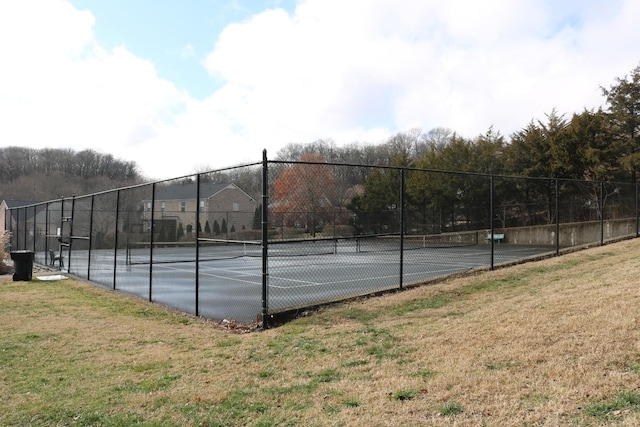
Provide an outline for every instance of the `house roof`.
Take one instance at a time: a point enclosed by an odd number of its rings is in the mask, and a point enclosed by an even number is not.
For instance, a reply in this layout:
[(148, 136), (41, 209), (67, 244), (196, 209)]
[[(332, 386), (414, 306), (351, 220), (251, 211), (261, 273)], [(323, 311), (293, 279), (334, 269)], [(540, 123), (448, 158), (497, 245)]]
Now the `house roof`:
[[(156, 189), (155, 200), (174, 200), (191, 199), (195, 198), (197, 189), (196, 183), (178, 183), (160, 187)], [(237, 188), (235, 185), (226, 183), (200, 183), (200, 198), (203, 199), (209, 198), (213, 196), (228, 187)]]
[(38, 201), (32, 201), (12, 200), (3, 200), (3, 201), (7, 208), (11, 209), (14, 208), (31, 205), (39, 203)]

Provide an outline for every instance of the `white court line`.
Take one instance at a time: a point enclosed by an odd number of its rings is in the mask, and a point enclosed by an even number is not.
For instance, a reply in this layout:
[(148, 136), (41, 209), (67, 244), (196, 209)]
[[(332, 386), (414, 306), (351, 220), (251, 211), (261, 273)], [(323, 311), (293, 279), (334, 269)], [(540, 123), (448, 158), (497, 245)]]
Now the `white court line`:
[[(261, 266), (257, 266), (249, 268), (246, 266), (241, 269), (235, 268), (225, 268), (204, 266), (200, 266), (200, 271), (207, 270), (220, 271), (238, 275), (247, 276), (253, 276), (262, 275)], [(249, 271), (253, 271), (253, 273), (247, 272)], [(207, 273), (201, 273), (204, 274), (209, 274)]]
[[(252, 281), (245, 280), (237, 278), (210, 273), (200, 272), (200, 275), (216, 278), (228, 280), (255, 285), (261, 284), (260, 282)], [(164, 266), (160, 268), (181, 272), (187, 272), (195, 275), (195, 271), (193, 270), (182, 269), (180, 268)], [(250, 276), (247, 273), (246, 276)], [(257, 275), (253, 275), (254, 277)]]
[[(300, 285), (288, 286), (280, 286), (269, 283), (269, 288), (282, 289), (294, 289), (307, 288), (317, 286), (326, 286), (358, 282), (366, 280), (375, 280), (393, 278), (398, 278), (397, 274), (392, 275), (378, 276), (360, 278), (348, 280), (344, 280), (328, 282), (316, 282), (272, 276), (270, 278), (287, 282), (294, 282), (301, 283)], [(427, 272), (436, 274), (441, 273), (450, 273), (452, 269), (445, 269), (443, 270), (435, 270)], [(425, 272), (418, 273), (407, 273), (408, 276), (414, 275), (425, 274)]]
[[(285, 286), (281, 286), (270, 283), (268, 287), (276, 289), (297, 289), (344, 284), (359, 282), (366, 280), (380, 280), (399, 277), (397, 274), (378, 276), (361, 277), (347, 280), (340, 280), (328, 282), (321, 282), (282, 277), (270, 273), (269, 279), (290, 283), (296, 283), (299, 285)], [(452, 268), (423, 271), (412, 273), (405, 272), (405, 276), (420, 276), (427, 277), (444, 273), (450, 273), (459, 269), (454, 267), (462, 267), (462, 271), (479, 266), (476, 264), (464, 264), (453, 262), (439, 262), (438, 265), (448, 265), (454, 268)], [(251, 281), (229, 276), (205, 272), (200, 271), (200, 275), (205, 276), (254, 285), (261, 285), (261, 281)], [(214, 270), (223, 271), (247, 277), (258, 277), (256, 273), (253, 274), (231, 269), (204, 267), (209, 270)], [(169, 265), (156, 265), (157, 268), (179, 272), (183, 272), (191, 274), (195, 274), (195, 270), (168, 266)], [(299, 267), (309, 268), (309, 265), (300, 265)], [(391, 264), (397, 264), (393, 261)]]
[[(269, 283), (269, 287), (276, 289), (297, 289), (353, 283), (368, 280), (380, 280), (398, 277), (396, 274), (390, 275), (358, 278), (328, 282), (321, 282), (288, 278), (270, 274), (270, 280), (279, 281), (287, 283), (294, 283), (298, 285), (286, 286), (281, 286)], [(239, 276), (258, 278), (259, 273), (255, 273), (259, 266), (250, 266), (254, 273), (246, 272), (248, 266), (232, 268), (220, 268), (202, 265), (200, 269), (200, 275), (220, 279), (254, 285), (261, 285), (260, 281), (252, 281), (230, 276), (205, 272), (201, 270), (213, 270), (225, 272)], [(463, 263), (452, 261), (438, 260), (437, 264), (441, 266), (450, 266), (450, 268), (416, 272), (412, 273), (404, 272), (404, 276), (422, 276), (426, 278), (436, 275), (456, 271), (464, 271), (486, 265), (481, 263)], [(280, 265), (276, 262), (271, 265), (270, 271), (284, 268), (288, 270), (311, 267), (308, 262), (292, 265), (288, 263)], [(387, 256), (378, 254), (372, 257), (376, 264), (396, 265), (399, 261)], [(485, 250), (481, 251), (468, 250), (463, 253), (457, 252), (457, 257), (464, 258), (488, 254)], [(154, 267), (192, 274), (196, 274), (193, 269), (186, 269), (157, 264)], [(407, 261), (405, 253), (405, 262), (412, 265), (434, 263), (432, 259), (421, 262), (415, 260)], [(528, 251), (526, 249), (509, 250), (508, 253)], [(370, 265), (372, 260), (356, 264), (360, 265)], [(500, 254), (496, 256), (511, 258), (507, 254)], [(443, 255), (432, 258), (450, 257)], [(323, 255), (320, 259), (326, 259)]]
[(235, 278), (227, 276), (218, 275), (210, 273), (199, 273), (202, 275), (210, 277), (239, 282), (247, 284), (256, 285), (261, 285), (261, 280), (259, 281), (254, 281), (244, 280), (239, 278)]

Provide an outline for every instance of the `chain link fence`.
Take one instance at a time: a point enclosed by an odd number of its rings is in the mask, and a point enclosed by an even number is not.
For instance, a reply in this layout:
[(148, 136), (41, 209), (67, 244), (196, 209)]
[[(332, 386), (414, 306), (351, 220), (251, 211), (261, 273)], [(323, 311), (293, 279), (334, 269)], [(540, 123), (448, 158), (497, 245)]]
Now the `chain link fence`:
[(301, 162), (268, 161), (265, 154), (262, 162), (88, 195), (65, 198), (9, 210), (5, 226), (11, 233), (11, 250), (33, 250), (36, 262), (121, 291), (205, 317), (268, 324), (273, 316), (322, 304), (414, 285), (470, 270), (491, 268), (529, 258), (558, 255), (565, 250), (638, 236), (638, 188), (636, 184), (502, 176), (381, 166), (330, 164), (312, 156)]

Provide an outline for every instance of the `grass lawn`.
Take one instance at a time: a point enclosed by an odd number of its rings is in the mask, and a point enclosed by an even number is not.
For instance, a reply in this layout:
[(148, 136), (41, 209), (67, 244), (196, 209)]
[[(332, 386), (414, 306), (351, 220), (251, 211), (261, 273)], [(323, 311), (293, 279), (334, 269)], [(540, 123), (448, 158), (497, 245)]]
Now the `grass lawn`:
[(318, 313), (266, 331), (242, 334), (224, 329), (215, 323), (173, 311), (137, 298), (109, 291), (76, 280), (12, 282), (10, 277), (0, 281), (0, 426), (430, 426), (559, 426), (640, 425), (640, 238), (540, 261), (323, 309)]

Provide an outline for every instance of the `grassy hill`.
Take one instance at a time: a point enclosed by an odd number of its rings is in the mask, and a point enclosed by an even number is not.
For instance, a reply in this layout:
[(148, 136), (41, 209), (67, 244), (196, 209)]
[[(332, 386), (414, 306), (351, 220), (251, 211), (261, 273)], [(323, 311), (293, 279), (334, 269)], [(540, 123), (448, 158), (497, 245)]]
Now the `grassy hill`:
[(327, 426), (442, 425), (473, 426), (640, 425), (640, 335), (639, 318), (640, 238), (554, 258), (328, 308), (316, 314), (268, 331), (244, 334), (206, 320), (198, 319), (128, 296), (96, 288), (74, 279), (55, 282), (11, 282), (9, 277), (0, 283), (0, 425), (143, 426), (185, 425), (200, 426)]

